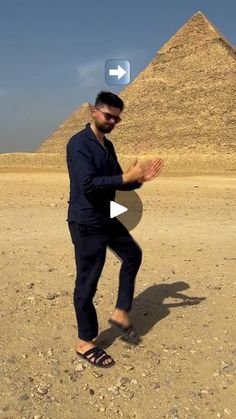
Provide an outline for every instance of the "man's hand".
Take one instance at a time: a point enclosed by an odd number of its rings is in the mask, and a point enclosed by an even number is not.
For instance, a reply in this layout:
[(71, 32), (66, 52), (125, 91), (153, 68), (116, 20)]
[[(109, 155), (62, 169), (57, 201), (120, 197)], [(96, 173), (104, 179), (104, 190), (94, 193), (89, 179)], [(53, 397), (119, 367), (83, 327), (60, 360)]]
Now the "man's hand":
[(164, 165), (164, 160), (160, 158), (156, 158), (158, 159), (154, 159), (149, 165), (145, 171), (143, 178), (143, 182), (149, 181), (152, 180), (157, 177), (160, 173)]
[(153, 179), (157, 176), (158, 176), (163, 166), (164, 162), (164, 160), (159, 158), (152, 160), (146, 160), (142, 162), (138, 161), (137, 157), (127, 170), (127, 172), (122, 175), (123, 181), (123, 183), (127, 183), (135, 181), (137, 181), (141, 183), (144, 182), (149, 181)]
[(145, 168), (147, 168), (147, 162), (140, 162), (136, 157), (133, 163), (132, 163), (126, 172), (122, 175), (123, 181), (123, 183), (129, 183), (135, 181), (142, 183), (142, 180), (145, 173)]

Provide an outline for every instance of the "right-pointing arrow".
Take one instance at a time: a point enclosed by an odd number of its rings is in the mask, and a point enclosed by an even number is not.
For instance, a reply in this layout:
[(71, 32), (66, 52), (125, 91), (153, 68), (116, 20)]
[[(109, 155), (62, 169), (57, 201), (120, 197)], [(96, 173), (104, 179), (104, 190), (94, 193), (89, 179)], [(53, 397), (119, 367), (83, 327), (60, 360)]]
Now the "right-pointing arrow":
[(119, 65), (118, 64), (118, 68), (116, 69), (109, 69), (109, 76), (117, 76), (119, 81), (127, 72), (124, 68)]

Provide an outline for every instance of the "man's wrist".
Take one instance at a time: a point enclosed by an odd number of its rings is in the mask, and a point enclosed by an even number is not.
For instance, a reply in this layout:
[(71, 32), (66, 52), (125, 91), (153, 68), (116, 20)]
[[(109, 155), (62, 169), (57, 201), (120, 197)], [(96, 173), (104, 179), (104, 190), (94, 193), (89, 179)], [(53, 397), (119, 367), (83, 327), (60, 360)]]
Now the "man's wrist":
[(122, 180), (123, 184), (130, 182), (130, 181), (129, 177), (127, 173), (123, 173), (122, 176)]
[(130, 175), (127, 173), (123, 173), (122, 176), (122, 180), (123, 184), (128, 183), (136, 182), (140, 184), (144, 183), (143, 182), (141, 178), (139, 180), (130, 178)]

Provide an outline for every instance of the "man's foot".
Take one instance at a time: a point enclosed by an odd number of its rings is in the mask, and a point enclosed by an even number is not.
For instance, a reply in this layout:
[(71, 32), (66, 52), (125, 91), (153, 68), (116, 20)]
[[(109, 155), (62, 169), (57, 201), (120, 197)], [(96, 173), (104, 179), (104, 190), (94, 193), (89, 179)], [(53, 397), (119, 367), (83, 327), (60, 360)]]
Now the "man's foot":
[[(75, 349), (78, 354), (80, 355), (84, 355), (88, 350), (93, 349), (95, 350), (97, 347), (93, 341), (84, 341), (80, 339), (79, 340)], [(104, 353), (101, 352), (99, 357), (95, 356), (99, 353), (97, 352), (99, 351), (95, 351), (94, 356), (91, 350), (91, 353), (86, 356), (86, 359), (92, 363), (96, 364), (103, 358), (104, 358)], [(109, 357), (105, 359), (103, 359), (102, 363), (103, 365), (107, 365), (113, 363), (114, 361), (110, 356)]]
[[(109, 320), (113, 320), (118, 323), (122, 325), (123, 327), (127, 327), (131, 325), (131, 322), (128, 313), (124, 310), (116, 308), (112, 315), (110, 316)], [(129, 335), (133, 337), (137, 335), (133, 329)]]
[(116, 308), (114, 312), (110, 318), (109, 318), (108, 322), (111, 323), (114, 328), (122, 335), (124, 340), (128, 341), (128, 342), (136, 345), (140, 343), (141, 341), (134, 326), (131, 322), (129, 318), (128, 313), (123, 310)]

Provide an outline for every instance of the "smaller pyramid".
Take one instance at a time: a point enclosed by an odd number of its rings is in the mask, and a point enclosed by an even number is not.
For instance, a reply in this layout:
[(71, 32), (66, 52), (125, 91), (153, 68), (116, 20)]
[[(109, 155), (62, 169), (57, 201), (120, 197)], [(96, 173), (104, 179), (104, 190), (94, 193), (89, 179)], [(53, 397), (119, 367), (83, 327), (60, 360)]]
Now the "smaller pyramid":
[(92, 105), (88, 103), (84, 103), (55, 130), (49, 137), (47, 137), (36, 151), (38, 153), (54, 153), (65, 154), (65, 145), (71, 136), (83, 129), (87, 122), (90, 122), (91, 118), (91, 107)]

